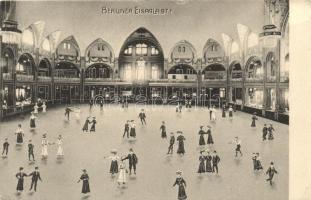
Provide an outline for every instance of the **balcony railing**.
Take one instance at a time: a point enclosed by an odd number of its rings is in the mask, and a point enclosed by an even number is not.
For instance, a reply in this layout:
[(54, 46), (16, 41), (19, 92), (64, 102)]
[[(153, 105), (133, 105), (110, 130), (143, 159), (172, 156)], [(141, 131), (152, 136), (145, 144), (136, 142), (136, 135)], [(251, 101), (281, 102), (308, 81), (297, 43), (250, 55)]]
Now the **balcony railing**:
[(33, 81), (34, 80), (34, 76), (32, 75), (17, 74), (16, 75), (16, 80), (21, 81)]
[(42, 76), (38, 76), (38, 81), (45, 82), (50, 82), (51, 81), (51, 77)]
[(12, 74), (10, 73), (3, 73), (3, 80), (12, 80), (13, 78)]
[(94, 82), (111, 82), (116, 81), (111, 78), (85, 78), (85, 81)]
[(231, 78), (230, 81), (233, 82), (241, 82), (242, 80), (242, 78)]
[(79, 82), (80, 80), (80, 78), (74, 77), (76, 78), (66, 77), (56, 77), (54, 78), (55, 82)]
[(196, 82), (196, 79), (151, 79), (153, 80), (149, 80), (149, 82), (154, 83), (191, 83)]
[(255, 77), (251, 78), (246, 78), (246, 81), (249, 82), (263, 82), (263, 77)]

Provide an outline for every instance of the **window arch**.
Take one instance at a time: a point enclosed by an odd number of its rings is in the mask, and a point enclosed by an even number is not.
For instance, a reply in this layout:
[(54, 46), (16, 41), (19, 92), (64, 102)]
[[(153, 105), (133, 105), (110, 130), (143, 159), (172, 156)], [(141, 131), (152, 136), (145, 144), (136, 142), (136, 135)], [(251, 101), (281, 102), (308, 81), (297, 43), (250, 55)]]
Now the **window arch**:
[(139, 55), (147, 55), (147, 51), (148, 47), (147, 44), (143, 43), (139, 43), (135, 45), (136, 49), (136, 54)]

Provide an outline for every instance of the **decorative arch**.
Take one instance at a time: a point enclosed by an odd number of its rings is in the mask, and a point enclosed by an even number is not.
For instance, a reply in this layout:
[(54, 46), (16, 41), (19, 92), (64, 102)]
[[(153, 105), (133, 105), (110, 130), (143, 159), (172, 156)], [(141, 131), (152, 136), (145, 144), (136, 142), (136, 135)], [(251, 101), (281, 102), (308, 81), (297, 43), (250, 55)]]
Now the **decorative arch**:
[(258, 34), (257, 34), (253, 32), (249, 34), (247, 41), (247, 48), (253, 48), (258, 46), (259, 44), (259, 38)]
[(97, 62), (107, 62), (111, 63), (114, 61), (115, 57), (114, 52), (110, 44), (102, 39), (100, 38), (98, 38), (89, 45), (86, 49), (85, 54), (86, 62), (90, 63)]
[(17, 74), (30, 75), (34, 75), (35, 71), (36, 71), (36, 67), (34, 59), (31, 54), (27, 53), (23, 53), (18, 59), (18, 60), (15, 71), (16, 71)]
[(190, 64), (191, 63), (195, 63), (197, 60), (197, 53), (193, 45), (189, 42), (185, 40), (180, 40), (182, 41), (177, 42), (171, 50), (169, 56), (170, 54), (170, 62), (177, 63), (186, 63)]
[(22, 49), (31, 49), (31, 50), (36, 47), (39, 47), (39, 43), (40, 43), (42, 39), (42, 35), (45, 27), (45, 22), (41, 21), (38, 21), (33, 23), (25, 29), (22, 33)]
[(96, 63), (91, 65), (86, 69), (85, 73), (85, 77), (88, 78), (111, 78), (113, 73), (113, 71), (111, 67), (109, 65), (101, 63)]
[(242, 69), (241, 62), (237, 60), (234, 61), (233, 60), (229, 66), (229, 70), (231, 80), (232, 79), (237, 79), (242, 78)]
[(211, 38), (207, 40), (203, 49), (203, 56), (204, 60), (210, 63), (215, 62), (222, 62), (223, 60), (224, 55), (225, 57), (225, 52), (223, 48), (219, 42)]
[(76, 62), (80, 61), (80, 49), (78, 44), (74, 36), (70, 36), (66, 38), (57, 46), (56, 52), (57, 58), (57, 59), (61, 61)]
[(168, 74), (197, 74), (197, 72), (191, 65), (183, 64), (178, 64), (173, 66), (168, 70)]
[(52, 67), (50, 62), (48, 58), (44, 58), (40, 60), (38, 67), (38, 76), (50, 77), (52, 73)]
[(4, 64), (3, 69), (3, 73), (12, 73), (13, 71), (15, 60), (15, 55), (13, 49), (9, 47), (5, 47), (3, 51)]
[(65, 61), (59, 61), (55, 66), (55, 76), (59, 77), (72, 78), (79, 78), (80, 76), (80, 70), (78, 66), (77, 68), (77, 65), (71, 62)]
[(246, 77), (250, 79), (262, 79), (263, 77), (263, 67), (261, 59), (257, 56), (252, 56), (248, 58), (245, 67)]
[(225, 66), (219, 63), (214, 63), (207, 66), (203, 69), (202, 74), (204, 75), (204, 79), (225, 79), (226, 75), (226, 71)]

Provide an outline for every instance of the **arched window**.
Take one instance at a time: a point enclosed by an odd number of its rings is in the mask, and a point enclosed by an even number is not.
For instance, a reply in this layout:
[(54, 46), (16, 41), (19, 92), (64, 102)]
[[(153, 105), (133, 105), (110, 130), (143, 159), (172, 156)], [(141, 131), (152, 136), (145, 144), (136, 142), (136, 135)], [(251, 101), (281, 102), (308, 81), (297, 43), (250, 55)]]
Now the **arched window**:
[(158, 49), (154, 48), (156, 47), (151, 47), (151, 55), (158, 55), (159, 53)]
[(136, 47), (136, 54), (139, 55), (147, 55), (147, 45), (143, 43), (141, 44), (137, 44)]
[(124, 54), (127, 55), (132, 55), (132, 48), (134, 47), (130, 46), (128, 47), (124, 50)]

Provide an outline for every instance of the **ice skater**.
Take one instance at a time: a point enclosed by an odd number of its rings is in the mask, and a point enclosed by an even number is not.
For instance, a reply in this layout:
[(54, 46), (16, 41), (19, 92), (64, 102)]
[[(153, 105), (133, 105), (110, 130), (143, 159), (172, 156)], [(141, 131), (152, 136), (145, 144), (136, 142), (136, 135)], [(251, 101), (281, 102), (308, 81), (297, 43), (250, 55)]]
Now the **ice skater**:
[(262, 137), (263, 141), (267, 139), (266, 137), (268, 133), (268, 128), (266, 124), (264, 124), (264, 126), (262, 130), (263, 134)]
[(127, 138), (129, 138), (129, 120), (127, 120), (124, 126), (124, 130), (123, 137), (124, 138), (126, 134)]
[(211, 121), (212, 119), (212, 114), (213, 110), (211, 105), (209, 108), (209, 115)]
[(87, 117), (83, 126), (82, 131), (84, 132), (88, 132), (88, 127), (91, 122), (90, 121), (90, 117)]
[(42, 180), (40, 174), (39, 169), (38, 167), (35, 167), (35, 170), (27, 176), (31, 176), (31, 185), (29, 190), (30, 192), (33, 188), (36, 193), (37, 190), (37, 184), (39, 179), (42, 183)]
[(90, 132), (95, 132), (96, 130), (96, 124), (97, 122), (95, 117), (94, 116), (91, 122), (90, 121), (91, 125)]
[(212, 121), (216, 121), (216, 110), (214, 105), (212, 108), (212, 115), (211, 113), (212, 117)]
[(203, 126), (200, 126), (200, 129), (198, 133), (200, 135), (199, 138), (199, 146), (203, 146), (207, 143), (205, 143), (204, 134), (205, 134), (207, 133), (203, 130)]
[(216, 151), (213, 151), (212, 162), (212, 172), (215, 173), (215, 170), (218, 175), (218, 165), (220, 161), (220, 157), (218, 156)]
[(177, 199), (179, 200), (183, 200), (187, 199), (186, 190), (185, 192), (186, 184), (186, 183), (182, 176), (182, 171), (179, 170), (177, 172), (176, 171), (177, 177), (174, 184), (173, 183), (173, 187), (177, 185), (178, 185), (178, 194)]
[(232, 105), (230, 105), (228, 110), (229, 112), (229, 117), (232, 118), (233, 116), (233, 110)]
[(22, 145), (23, 143), (24, 132), (21, 127), (22, 127), (21, 124), (18, 124), (18, 127), (16, 131), (15, 130), (15, 135), (17, 135), (16, 142), (17, 145)]
[(42, 148), (41, 153), (42, 159), (47, 159), (48, 155), (48, 145), (52, 145), (55, 143), (49, 143), (47, 139), (47, 134), (45, 134), (47, 133), (43, 134), (41, 144)]
[(173, 154), (173, 148), (175, 141), (175, 137), (173, 132), (171, 132), (171, 134), (169, 144), (168, 150), (167, 154)]
[(212, 157), (207, 149), (206, 154), (208, 155), (205, 156), (206, 164), (206, 172), (210, 173), (213, 172), (212, 165)]
[(252, 118), (251, 128), (252, 127), (256, 127), (256, 120), (258, 120), (257, 115), (256, 117), (257, 113), (255, 112), (254, 111)]
[(35, 129), (36, 127), (36, 115), (35, 117), (34, 112), (31, 112), (30, 121), (30, 129)]
[(44, 101), (41, 107), (42, 107), (42, 112), (45, 113), (46, 113), (46, 107), (47, 109), (46, 102)]
[(17, 186), (16, 189), (17, 193), (21, 193), (24, 189), (24, 177), (27, 177), (27, 174), (23, 172), (23, 167), (21, 167), (20, 166), (19, 171), (16, 175), (16, 177), (18, 180)]
[(111, 161), (110, 170), (109, 172), (111, 173), (112, 177), (113, 175), (118, 173), (118, 162), (120, 159), (121, 158), (117, 155), (117, 151), (118, 150), (114, 149), (110, 151), (112, 152), (111, 153), (112, 155), (108, 157), (104, 157), (104, 159), (110, 159)]
[(64, 112), (65, 118), (66, 116), (68, 121), (70, 118), (70, 112), (72, 112), (72, 109), (70, 107), (66, 107), (65, 110), (65, 114)]
[(80, 175), (80, 179), (76, 182), (79, 183), (82, 179), (82, 189), (81, 193), (85, 194), (90, 193), (90, 190), (89, 177), (86, 170), (84, 169), (81, 171), (83, 172), (81, 176)]
[(57, 152), (56, 154), (57, 158), (62, 158), (64, 156), (63, 147), (63, 139), (62, 135), (59, 135), (57, 139), (57, 143), (56, 141), (57, 147)]
[(177, 154), (182, 155), (186, 154), (185, 153), (184, 142), (185, 138), (182, 134), (184, 133), (182, 131), (178, 131), (176, 132), (180, 134), (179, 135), (176, 140), (178, 141), (178, 145)]
[(129, 154), (125, 157), (122, 159), (120, 160), (123, 161), (127, 159), (129, 160), (129, 171), (130, 173), (129, 172), (130, 176), (133, 168), (134, 171), (134, 174), (136, 174), (136, 166), (138, 162), (138, 160), (137, 156), (134, 152), (132, 148), (129, 149)]
[(130, 137), (136, 138), (136, 128), (135, 121), (133, 120), (131, 120), (130, 131)]
[(90, 99), (89, 102), (89, 109), (91, 110), (93, 106), (94, 102), (93, 104), (93, 99)]
[(214, 143), (211, 131), (211, 126), (208, 125), (207, 127), (208, 129), (206, 132), (206, 133), (208, 137), (207, 138), (207, 142), (205, 142), (209, 145), (213, 145)]
[(223, 105), (222, 110), (222, 117), (225, 118), (226, 118), (226, 107), (227, 106)]
[(261, 162), (261, 158), (259, 154), (260, 153), (256, 153), (256, 170), (262, 170), (263, 168)]
[(30, 163), (31, 161), (31, 157), (32, 159), (33, 163), (35, 161), (34, 152), (34, 145), (32, 144), (32, 140), (29, 140), (28, 145), (28, 159)]
[(126, 178), (126, 174), (127, 172), (125, 163), (122, 161), (119, 166), (119, 175), (117, 181), (118, 185), (122, 184), (120, 183), (125, 184), (127, 182)]
[(198, 173), (205, 173), (205, 156), (203, 154), (204, 151), (200, 151), (199, 162)]
[(270, 185), (272, 185), (272, 181), (275, 173), (276, 175), (278, 173), (275, 168), (274, 165), (274, 164), (275, 163), (271, 162), (269, 167), (267, 171), (266, 170), (266, 174), (270, 177), (269, 178), (265, 180), (270, 182)]
[(267, 128), (268, 134), (268, 140), (273, 140), (274, 139), (273, 132), (274, 131), (276, 130), (274, 129), (272, 124), (271, 123), (268, 129)]
[(160, 126), (161, 134), (161, 138), (164, 139), (165, 138), (166, 140), (167, 136), (166, 131), (165, 121), (162, 121), (162, 125)]
[(4, 141), (3, 146), (2, 157), (5, 158), (8, 156), (9, 145), (8, 138), (5, 138), (5, 143)]
[(141, 112), (140, 112), (138, 117), (140, 118), (142, 126), (143, 125), (145, 124), (146, 126), (146, 122), (145, 118), (146, 120), (146, 115), (143, 108), (142, 110), (141, 108)]
[(35, 103), (34, 108), (33, 114), (34, 112), (34, 114), (38, 114), (38, 108), (39, 108), (37, 103)]
[[(241, 140), (237, 137), (236, 136), (233, 142), (235, 144), (236, 148), (235, 149), (235, 157), (239, 156), (238, 155), (239, 152), (241, 157), (242, 155), (243, 157), (243, 154), (241, 150)], [(228, 142), (231, 144), (232, 142)]]

